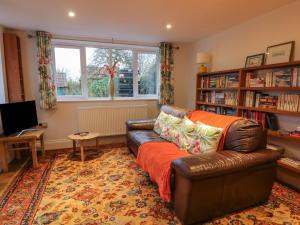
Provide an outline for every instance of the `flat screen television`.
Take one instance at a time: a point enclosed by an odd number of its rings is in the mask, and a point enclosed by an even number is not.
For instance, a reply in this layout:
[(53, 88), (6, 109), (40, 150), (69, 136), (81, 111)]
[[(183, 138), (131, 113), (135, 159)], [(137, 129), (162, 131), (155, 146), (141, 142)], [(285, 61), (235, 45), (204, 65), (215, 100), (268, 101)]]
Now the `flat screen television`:
[(0, 104), (0, 108), (2, 125), (4, 135), (8, 135), (23, 131), (23, 130), (32, 128), (33, 127), (38, 125), (38, 121), (37, 116), (35, 101), (27, 101), (23, 102), (11, 103), (4, 104)]

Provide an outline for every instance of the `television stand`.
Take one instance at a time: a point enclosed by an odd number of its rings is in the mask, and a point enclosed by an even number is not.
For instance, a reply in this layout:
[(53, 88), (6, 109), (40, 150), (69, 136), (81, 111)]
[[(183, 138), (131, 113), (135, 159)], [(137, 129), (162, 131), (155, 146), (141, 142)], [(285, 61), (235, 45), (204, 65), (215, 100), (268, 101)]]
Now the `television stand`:
[[(4, 172), (8, 172), (8, 150), (11, 150), (6, 148), (8, 143), (9, 144), (28, 143), (30, 146), (32, 157), (33, 164), (33, 168), (38, 168), (38, 161), (37, 156), (36, 141), (39, 140), (40, 142), (42, 154), (43, 157), (45, 155), (44, 140), (43, 135), (44, 137), (44, 130), (42, 129), (34, 129), (32, 130), (27, 130), (26, 132), (22, 132), (22, 134), (18, 134), (16, 137), (15, 135), (9, 136), (0, 136), (0, 166)], [(20, 156), (20, 152), (19, 151), (25, 149), (16, 148), (12, 148), (10, 149), (16, 151), (16, 157)]]

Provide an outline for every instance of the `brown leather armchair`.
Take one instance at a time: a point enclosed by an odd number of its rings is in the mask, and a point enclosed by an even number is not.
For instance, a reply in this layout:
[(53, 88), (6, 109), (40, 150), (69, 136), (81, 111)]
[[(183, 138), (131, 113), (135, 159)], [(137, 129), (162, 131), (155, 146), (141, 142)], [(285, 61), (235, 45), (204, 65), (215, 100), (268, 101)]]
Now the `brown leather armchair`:
[[(280, 153), (270, 150), (265, 149), (267, 136), (266, 133), (259, 124), (249, 120), (242, 119), (235, 122), (230, 127), (225, 138), (225, 149), (224, 151), (195, 155), (178, 159), (172, 162), (171, 188), (172, 192), (172, 201), (177, 216), (183, 224), (196, 224), (238, 210), (266, 202), (269, 197), (275, 177), (276, 169), (276, 160), (280, 157)], [(150, 120), (134, 121), (127, 121), (127, 145), (132, 152), (137, 155), (139, 146), (146, 142), (154, 141), (167, 142), (158, 136), (153, 130), (155, 119)], [(187, 110), (166, 106), (162, 106), (161, 110), (174, 116), (183, 117), (187, 114)]]

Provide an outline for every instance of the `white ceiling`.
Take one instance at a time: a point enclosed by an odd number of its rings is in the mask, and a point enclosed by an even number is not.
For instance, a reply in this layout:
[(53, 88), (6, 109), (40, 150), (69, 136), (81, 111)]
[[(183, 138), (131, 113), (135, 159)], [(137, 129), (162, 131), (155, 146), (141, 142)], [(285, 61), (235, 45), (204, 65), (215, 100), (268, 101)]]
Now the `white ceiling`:
[[(190, 42), (220, 31), (238, 24), (257, 16), (266, 13), (293, 1), (294, 0), (0, 0), (0, 24), (5, 26), (19, 29), (34, 30), (45, 30), (59, 35), (82, 36), (94, 38), (113, 38), (118, 40), (151, 42), (167, 41), (178, 42)], [(72, 9), (76, 14), (75, 18), (68, 18), (67, 12)], [(168, 22), (174, 26), (171, 30), (166, 30), (165, 26)]]

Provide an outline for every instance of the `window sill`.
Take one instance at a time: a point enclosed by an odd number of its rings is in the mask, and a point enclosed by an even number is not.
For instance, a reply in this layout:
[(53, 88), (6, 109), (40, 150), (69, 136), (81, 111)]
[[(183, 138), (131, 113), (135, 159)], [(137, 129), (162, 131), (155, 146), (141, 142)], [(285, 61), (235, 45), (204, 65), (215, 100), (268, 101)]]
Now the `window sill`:
[(92, 98), (74, 97), (58, 97), (57, 101), (60, 103), (69, 102), (108, 102), (125, 101), (158, 101), (158, 97), (151, 97), (153, 96), (149, 97), (115, 97), (114, 99), (108, 98)]

